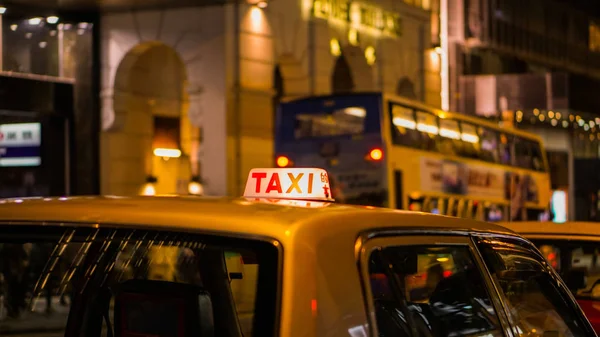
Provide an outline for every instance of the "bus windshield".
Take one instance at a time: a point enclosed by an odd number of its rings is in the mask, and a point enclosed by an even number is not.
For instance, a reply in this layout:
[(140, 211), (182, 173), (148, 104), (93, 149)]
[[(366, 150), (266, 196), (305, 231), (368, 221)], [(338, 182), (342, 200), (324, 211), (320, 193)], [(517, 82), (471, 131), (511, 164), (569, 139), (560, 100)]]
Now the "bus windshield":
[(359, 136), (369, 132), (379, 132), (379, 119), (377, 105), (377, 99), (350, 96), (336, 98), (310, 99), (282, 104), (278, 116), (278, 138), (282, 141), (292, 141), (306, 139), (339, 137), (340, 136)]

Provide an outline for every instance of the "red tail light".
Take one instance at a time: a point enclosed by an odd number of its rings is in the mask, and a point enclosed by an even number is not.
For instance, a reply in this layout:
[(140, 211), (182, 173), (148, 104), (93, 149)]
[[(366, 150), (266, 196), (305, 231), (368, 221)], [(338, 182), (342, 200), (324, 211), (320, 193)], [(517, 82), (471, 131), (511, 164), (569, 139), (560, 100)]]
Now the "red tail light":
[(285, 168), (286, 167), (291, 166), (291, 162), (289, 158), (285, 156), (278, 156), (276, 160), (276, 165), (281, 168)]
[(371, 150), (368, 155), (368, 160), (377, 161), (379, 161), (383, 159), (383, 153), (382, 149), (378, 148), (375, 148)]

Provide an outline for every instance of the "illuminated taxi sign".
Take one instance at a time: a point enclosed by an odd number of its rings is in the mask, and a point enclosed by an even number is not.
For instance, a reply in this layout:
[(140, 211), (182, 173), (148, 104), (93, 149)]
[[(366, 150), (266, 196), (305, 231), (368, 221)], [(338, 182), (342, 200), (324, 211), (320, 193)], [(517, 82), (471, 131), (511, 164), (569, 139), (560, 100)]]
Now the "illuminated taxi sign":
[(332, 204), (328, 202), (318, 201), (303, 200), (283, 199), (278, 199), (256, 198), (248, 198), (247, 200), (261, 203), (281, 205), (286, 206), (306, 208), (321, 208), (326, 207)]
[(325, 170), (316, 168), (262, 168), (250, 170), (245, 190), (244, 197), (249, 198), (288, 199), (302, 200), (325, 201), (333, 201), (327, 172)]

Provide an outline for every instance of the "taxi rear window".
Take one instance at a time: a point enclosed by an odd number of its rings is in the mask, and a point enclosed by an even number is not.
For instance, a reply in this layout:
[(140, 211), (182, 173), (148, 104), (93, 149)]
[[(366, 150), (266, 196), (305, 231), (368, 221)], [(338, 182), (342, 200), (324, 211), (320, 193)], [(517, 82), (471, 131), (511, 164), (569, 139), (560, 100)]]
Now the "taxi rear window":
[(273, 335), (275, 326), (279, 251), (271, 243), (222, 237), (194, 235), (187, 233), (106, 228), (76, 228), (26, 225), (22, 226), (0, 227), (0, 305), (0, 334), (33, 335), (51, 333), (68, 336), (158, 336), (229, 335), (236, 329), (245, 336), (260, 335)]

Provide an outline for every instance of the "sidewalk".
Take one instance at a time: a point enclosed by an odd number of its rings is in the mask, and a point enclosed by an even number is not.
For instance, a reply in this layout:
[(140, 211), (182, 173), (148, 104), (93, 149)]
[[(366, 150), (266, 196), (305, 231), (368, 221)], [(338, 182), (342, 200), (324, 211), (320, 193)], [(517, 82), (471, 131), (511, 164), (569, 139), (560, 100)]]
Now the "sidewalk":
[(54, 297), (52, 303), (54, 311), (51, 313), (46, 313), (46, 304), (45, 299), (38, 299), (34, 301), (33, 311), (29, 312), (22, 312), (20, 317), (15, 319), (6, 317), (6, 311), (3, 307), (0, 319), (0, 335), (22, 333), (32, 333), (58, 331), (63, 330), (66, 326), (69, 310), (69, 306), (62, 306), (58, 297)]

